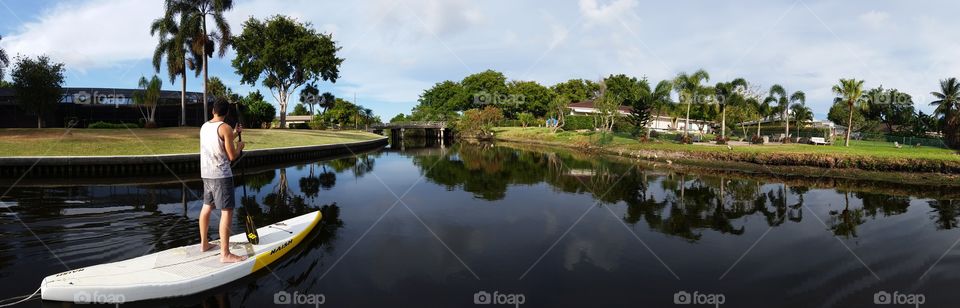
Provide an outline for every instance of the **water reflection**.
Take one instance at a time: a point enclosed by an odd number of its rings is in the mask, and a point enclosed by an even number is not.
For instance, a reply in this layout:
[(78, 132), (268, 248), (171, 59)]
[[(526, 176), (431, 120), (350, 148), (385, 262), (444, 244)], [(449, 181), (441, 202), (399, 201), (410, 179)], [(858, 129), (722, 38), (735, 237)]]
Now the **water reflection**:
[[(243, 207), (261, 226), (318, 209), (325, 213), (319, 229), (292, 256), (248, 278), (194, 296), (144, 303), (157, 306), (256, 307), (273, 305), (273, 294), (280, 290), (324, 293), (332, 306), (471, 306), (471, 295), (481, 289), (526, 293), (533, 307), (598, 306), (670, 306), (676, 290), (721, 291), (735, 307), (837, 307), (870, 305), (875, 290), (923, 290), (931, 306), (945, 306), (960, 299), (950, 288), (960, 281), (953, 273), (960, 270), (960, 255), (948, 250), (960, 235), (960, 198), (954, 188), (734, 172), (650, 163), (514, 144), (436, 144), (424, 139), (413, 139), (384, 150), (344, 158), (271, 167), (244, 174), (237, 187)], [(0, 291), (0, 298), (30, 293), (43, 276), (72, 268), (131, 258), (166, 248), (195, 243), (201, 182), (189, 178), (185, 185), (175, 181), (128, 185), (18, 185), (2, 202), (34, 231), (25, 229), (13, 215), (0, 210), (0, 277), (9, 288)]]

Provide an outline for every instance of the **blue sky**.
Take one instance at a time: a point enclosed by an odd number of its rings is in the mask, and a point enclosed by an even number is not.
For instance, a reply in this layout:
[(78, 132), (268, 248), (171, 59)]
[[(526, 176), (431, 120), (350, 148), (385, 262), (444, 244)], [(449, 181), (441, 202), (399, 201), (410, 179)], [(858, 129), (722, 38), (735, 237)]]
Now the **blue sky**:
[[(283, 13), (311, 23), (318, 29), (332, 34), (342, 49), (339, 55), (345, 59), (337, 84), (321, 83), (321, 89), (351, 99), (356, 93), (358, 101), (386, 120), (400, 112), (408, 113), (423, 90), (444, 79), (459, 80), (468, 74), (491, 68), (503, 72), (512, 80), (534, 80), (547, 85), (572, 78), (598, 79), (605, 75), (621, 73), (656, 80), (671, 78), (679, 72), (704, 68), (712, 75), (711, 83), (742, 77), (765, 88), (777, 82), (790, 91), (804, 90), (817, 117), (823, 119), (832, 101), (831, 86), (841, 77), (865, 78), (867, 87), (885, 86), (910, 93), (921, 110), (929, 111), (930, 92), (938, 89), (938, 79), (960, 75), (958, 3), (950, 1), (799, 1), (795, 0), (731, 1), (674, 0), (670, 1), (605, 0), (529, 1), (405, 0), (331, 1), (305, 0), (236, 0), (236, 8), (227, 14), (234, 32), (239, 34), (242, 21), (251, 16), (260, 18)], [(134, 87), (139, 76), (154, 74), (149, 60), (156, 40), (148, 34), (147, 24), (161, 14), (162, 0), (0, 0), (0, 44), (10, 55), (46, 54), (68, 66), (66, 86)], [(233, 54), (211, 61), (211, 73), (242, 94), (254, 88), (241, 84), (230, 65)], [(198, 79), (188, 79), (188, 88), (197, 92), (203, 83)], [(165, 89), (179, 90), (179, 83), (165, 85)]]

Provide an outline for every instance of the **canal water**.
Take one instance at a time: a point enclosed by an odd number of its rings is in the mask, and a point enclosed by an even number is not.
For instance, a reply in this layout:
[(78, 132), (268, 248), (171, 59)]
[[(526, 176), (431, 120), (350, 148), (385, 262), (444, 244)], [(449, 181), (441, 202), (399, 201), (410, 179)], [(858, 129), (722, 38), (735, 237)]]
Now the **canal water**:
[[(322, 224), (290, 257), (247, 278), (192, 296), (120, 306), (223, 307), (268, 307), (285, 298), (323, 300), (321, 307), (640, 307), (705, 306), (716, 302), (721, 307), (868, 307), (877, 303), (923, 301), (922, 307), (952, 307), (960, 305), (960, 251), (960, 202), (954, 189), (819, 178), (699, 170), (511, 144), (459, 144), (442, 146), (422, 142), (336, 159), (298, 163), (249, 171), (238, 180), (237, 195), (261, 226), (318, 209), (324, 212)], [(5, 182), (0, 216), (0, 299), (32, 293), (44, 276), (86, 266), (127, 259), (173, 247), (196, 243), (201, 184), (194, 176), (134, 180), (94, 179), (26, 179), (14, 186)], [(22, 307), (61, 307), (61, 303), (30, 301)], [(242, 232), (243, 226), (237, 221), (233, 232)]]

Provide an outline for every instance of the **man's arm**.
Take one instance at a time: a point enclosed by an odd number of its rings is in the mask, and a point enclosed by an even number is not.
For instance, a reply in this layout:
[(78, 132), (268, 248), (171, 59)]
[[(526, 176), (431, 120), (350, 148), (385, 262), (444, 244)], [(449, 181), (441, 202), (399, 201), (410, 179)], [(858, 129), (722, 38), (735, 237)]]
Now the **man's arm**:
[(229, 161), (234, 161), (238, 159), (240, 155), (240, 151), (242, 151), (244, 147), (244, 143), (240, 142), (234, 143), (235, 135), (232, 127), (228, 124), (220, 125), (218, 130), (224, 141), (224, 147), (228, 157)]

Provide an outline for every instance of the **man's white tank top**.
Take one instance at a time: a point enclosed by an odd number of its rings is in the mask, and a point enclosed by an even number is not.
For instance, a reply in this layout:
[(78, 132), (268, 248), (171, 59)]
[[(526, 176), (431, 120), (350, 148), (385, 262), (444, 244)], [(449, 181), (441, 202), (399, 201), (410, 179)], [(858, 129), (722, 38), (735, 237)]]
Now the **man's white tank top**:
[(224, 140), (220, 138), (218, 132), (219, 126), (225, 123), (220, 122), (207, 122), (202, 125), (200, 132), (200, 152), (201, 178), (215, 179), (233, 177), (230, 161), (224, 146)]

